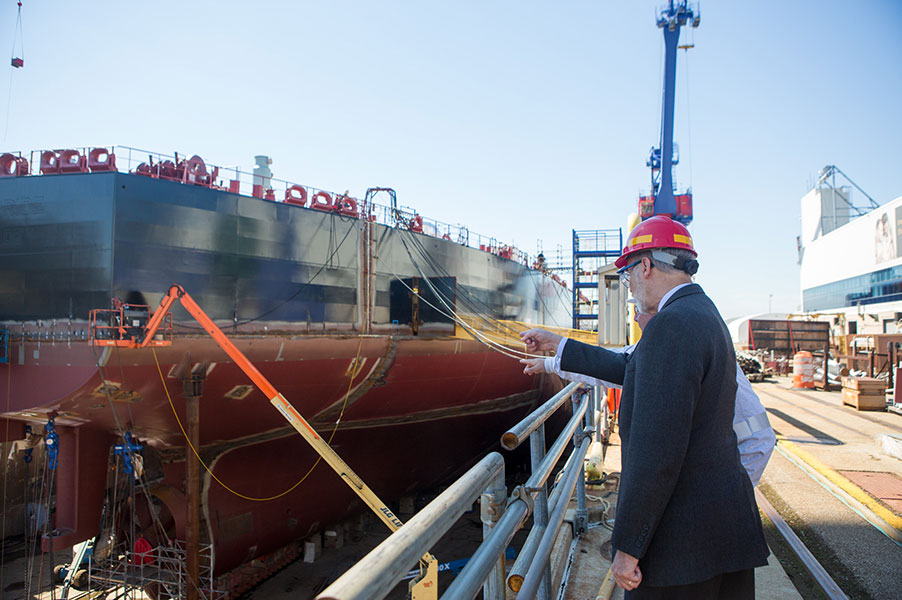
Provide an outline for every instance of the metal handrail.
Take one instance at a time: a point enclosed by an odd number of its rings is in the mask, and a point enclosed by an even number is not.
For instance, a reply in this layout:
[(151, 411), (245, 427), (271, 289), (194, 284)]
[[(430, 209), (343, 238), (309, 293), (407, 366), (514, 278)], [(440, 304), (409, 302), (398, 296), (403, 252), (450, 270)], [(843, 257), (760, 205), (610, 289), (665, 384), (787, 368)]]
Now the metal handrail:
[[(525, 575), (529, 568), (538, 547), (547, 525), (539, 525), (534, 523), (515, 560), (507, 576), (507, 584), (510, 590), (516, 592), (520, 590)], [(548, 505), (555, 508), (561, 500), (562, 486), (556, 484), (548, 498)], [(574, 457), (572, 453), (562, 469), (566, 473), (570, 468)], [(564, 502), (569, 504), (569, 496)]]
[[(490, 535), (477, 550), (444, 594), (441, 600), (472, 600), (478, 592), (497, 558), (501, 555), (517, 530), (532, 511), (533, 497), (543, 489), (555, 465), (564, 451), (565, 447), (583, 421), (590, 402), (587, 397), (581, 403), (556, 441), (525, 484), (515, 489), (505, 513)], [(543, 411), (542, 414), (545, 420), (553, 413)], [(535, 565), (543, 571), (547, 571), (547, 565)], [(582, 473), (582, 461), (579, 460), (579, 472)], [(537, 423), (537, 428), (543, 426), (544, 421)], [(533, 415), (529, 415), (524, 421), (530, 421)], [(558, 534), (555, 528), (554, 535)]]
[[(539, 599), (549, 598), (550, 574), (548, 565), (552, 542), (556, 538), (574, 490), (584, 495), (584, 486), (578, 485), (583, 473), (583, 462), (593, 431), (595, 405), (592, 394), (582, 394), (579, 404), (573, 399), (573, 414), (550, 449), (544, 453), (544, 423), (553, 413), (549, 406), (559, 408), (582, 384), (571, 384), (516, 426), (515, 430), (530, 430), (533, 443), (533, 472), (526, 482), (513, 491), (505, 507), (504, 461), (499, 453), (491, 453), (320, 594), (316, 600), (356, 600), (384, 598), (410, 569), (455, 522), (480, 494), (484, 540), (442, 596), (443, 600), (472, 600), (482, 588), (485, 600), (501, 600), (505, 599), (504, 551), (530, 514), (534, 515), (535, 532), (529, 536), (535, 540), (521, 550), (520, 562), (526, 560), (529, 565), (523, 585), (544, 586), (539, 591)], [(572, 439), (575, 451), (569, 456), (560, 481), (551, 494), (552, 515), (548, 518), (545, 490), (552, 471)], [(544, 519), (539, 519), (539, 504), (545, 504)], [(580, 507), (586, 503), (580, 498)]]
[(410, 520), (390, 536), (319, 595), (317, 600), (377, 600), (385, 597), (424, 553), (426, 553), (472, 504), (479, 495), (485, 492), (495, 495), (506, 496), (504, 484), (504, 459), (498, 452), (489, 454)]
[(443, 595), (441, 600), (471, 600), (475, 597), (495, 563), (503, 553), (522, 523), (529, 513), (529, 508), (526, 502), (521, 498), (517, 498), (508, 505), (504, 514), (496, 525), (490, 537), (483, 542)]
[(538, 488), (546, 483), (559, 459), (563, 454), (565, 447), (570, 441), (572, 437), (581, 423), (588, 408), (588, 401), (584, 400), (575, 411), (573, 415), (556, 441), (548, 451), (538, 468), (533, 473), (524, 486), (531, 489)]
[(563, 522), (565, 510), (572, 495), (577, 482), (577, 476), (582, 473), (582, 463), (590, 443), (590, 439), (587, 435), (582, 440), (578, 448), (573, 455), (576, 460), (572, 461), (564, 475), (564, 479), (561, 485), (563, 490), (546, 527), (518, 595), (528, 598), (534, 597), (537, 592), (545, 567), (549, 560), (558, 531)]
[(507, 450), (512, 450), (518, 447), (524, 440), (547, 420), (577, 389), (581, 388), (584, 384), (580, 382), (572, 382), (521, 421), (502, 435), (501, 444)]

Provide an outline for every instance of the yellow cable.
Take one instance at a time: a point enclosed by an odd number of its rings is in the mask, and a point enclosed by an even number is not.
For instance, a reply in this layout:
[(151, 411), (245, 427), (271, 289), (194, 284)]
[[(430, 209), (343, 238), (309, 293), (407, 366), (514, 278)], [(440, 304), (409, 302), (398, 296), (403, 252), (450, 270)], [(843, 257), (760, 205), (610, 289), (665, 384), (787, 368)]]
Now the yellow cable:
[[(315, 462), (305, 474), (293, 485), (279, 494), (262, 498), (248, 496), (234, 490), (217, 477), (201, 458), (188, 436), (176, 411), (170, 395), (156, 355), (155, 348), (151, 347), (159, 375), (173, 414), (188, 445), (200, 463), (213, 479), (229, 492), (245, 500), (259, 502), (270, 501), (281, 497), (289, 493), (299, 486), (310, 474), (323, 458), (319, 455)], [(349, 385), (340, 414), (329, 437), (328, 444), (332, 441), (345, 410), (354, 379), (359, 372), (359, 357), (363, 339), (361, 337), (358, 347), (357, 354), (351, 372)]]

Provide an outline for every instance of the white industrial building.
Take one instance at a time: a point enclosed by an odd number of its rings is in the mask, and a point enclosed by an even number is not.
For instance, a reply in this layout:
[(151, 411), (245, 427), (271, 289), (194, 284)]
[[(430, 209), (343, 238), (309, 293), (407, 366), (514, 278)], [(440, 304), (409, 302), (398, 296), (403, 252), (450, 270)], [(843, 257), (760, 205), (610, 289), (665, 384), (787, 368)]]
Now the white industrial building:
[[(801, 234), (798, 239), (800, 271), (801, 307), (806, 314), (818, 313), (823, 321), (832, 317), (838, 334), (902, 333), (902, 196), (880, 207), (853, 183), (841, 186), (835, 184), (836, 174), (841, 172), (834, 167), (827, 167), (821, 173), (818, 184), (801, 199)], [(853, 201), (853, 187), (870, 201), (866, 207), (857, 206)]]

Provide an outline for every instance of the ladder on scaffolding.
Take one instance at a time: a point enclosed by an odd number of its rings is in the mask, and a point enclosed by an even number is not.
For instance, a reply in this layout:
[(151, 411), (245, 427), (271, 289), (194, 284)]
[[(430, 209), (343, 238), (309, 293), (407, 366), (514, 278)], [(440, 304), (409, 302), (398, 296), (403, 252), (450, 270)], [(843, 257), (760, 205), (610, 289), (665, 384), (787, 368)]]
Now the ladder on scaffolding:
[(573, 266), (572, 311), (572, 328), (597, 331), (598, 327), (599, 302), (604, 301), (599, 295), (598, 269), (611, 262), (621, 254), (623, 240), (622, 229), (617, 229), (589, 230), (573, 230), (573, 241), (572, 262)]

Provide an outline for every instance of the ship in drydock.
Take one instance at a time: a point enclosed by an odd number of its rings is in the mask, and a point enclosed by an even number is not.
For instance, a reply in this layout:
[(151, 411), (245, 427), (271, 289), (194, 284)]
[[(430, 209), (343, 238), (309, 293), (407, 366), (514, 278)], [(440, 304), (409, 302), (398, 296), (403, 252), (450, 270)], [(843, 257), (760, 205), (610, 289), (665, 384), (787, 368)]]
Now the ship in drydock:
[(316, 455), (219, 347), (181, 307), (173, 309), (172, 344), (148, 350), (92, 344), (91, 310), (112, 309), (125, 317), (142, 305), (154, 308), (173, 283), (183, 287), (258, 369), (378, 494), (389, 500), (444, 481), (497, 443), (501, 433), (561, 386), (559, 379), (526, 377), (513, 350), (517, 332), (527, 325), (570, 326), (570, 294), (563, 282), (517, 249), (399, 208), (393, 190), (374, 187), (361, 200), (273, 178), (264, 156), (253, 174), (208, 166), (200, 157), (168, 157), (117, 147), (3, 154), (0, 165), (0, 307), (8, 381), (0, 393), (5, 441), (40, 438), (51, 427), (58, 442), (47, 450), (55, 464), (55, 513), (43, 542), (58, 550), (96, 536), (104, 543), (122, 534), (111, 530), (110, 474), (139, 447), (140, 464), (125, 464), (140, 474), (133, 513), (144, 516), (129, 544), (142, 540), (152, 547), (185, 539), (189, 518), (186, 497), (186, 397), (199, 397), (197, 452), (202, 462), (199, 522), (214, 576), (225, 577), (243, 564), (279, 555), (279, 549), (364, 508), (355, 495)]

